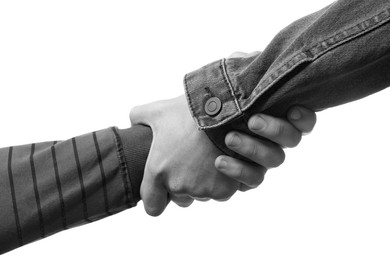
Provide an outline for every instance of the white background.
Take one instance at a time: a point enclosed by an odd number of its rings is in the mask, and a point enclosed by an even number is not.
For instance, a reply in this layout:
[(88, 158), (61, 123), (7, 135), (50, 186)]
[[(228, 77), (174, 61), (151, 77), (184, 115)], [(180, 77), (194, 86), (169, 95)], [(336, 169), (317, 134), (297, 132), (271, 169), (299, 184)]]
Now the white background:
[[(163, 1), (54, 1), (0, 1), (0, 8), (0, 147), (49, 140), (64, 139), (114, 125), (121, 127), (129, 126), (128, 114), (132, 106), (160, 99), (171, 98), (183, 93), (182, 79), (184, 74), (235, 51), (249, 52), (263, 49), (278, 31), (295, 20), (329, 4), (330, 0), (229, 1), (225, 0)], [(388, 148), (390, 141), (389, 106), (390, 91), (384, 91), (363, 100), (319, 113), (317, 125), (313, 133), (305, 137), (298, 148), (288, 150), (286, 162), (280, 167), (269, 172), (263, 185), (256, 190), (238, 194), (227, 202), (194, 203), (189, 209), (183, 209), (171, 204), (163, 215), (157, 218), (147, 216), (141, 203), (135, 208), (91, 224), (63, 232), (5, 254), (2, 259), (156, 259), (390, 259), (390, 188)]]

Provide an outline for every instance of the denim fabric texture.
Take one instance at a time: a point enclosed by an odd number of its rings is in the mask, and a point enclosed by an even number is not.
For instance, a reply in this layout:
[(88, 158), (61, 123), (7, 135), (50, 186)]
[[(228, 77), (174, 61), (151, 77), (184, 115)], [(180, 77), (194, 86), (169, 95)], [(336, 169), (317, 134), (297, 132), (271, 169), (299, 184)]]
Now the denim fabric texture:
[[(232, 130), (237, 130), (252, 134), (247, 127), (247, 121), (252, 114), (260, 112), (276, 116), (285, 116), (288, 108), (297, 104), (305, 106), (316, 111), (332, 107), (356, 100), (384, 89), (390, 85), (390, 0), (340, 0), (320, 10), (296, 21), (278, 33), (263, 52), (244, 57), (223, 59), (212, 63), (186, 75), (184, 79), (185, 90), (191, 111), (200, 129), (205, 131), (213, 142), (225, 153), (237, 157), (242, 158), (227, 148), (224, 143), (225, 134)], [(205, 110), (205, 103), (212, 97), (218, 97), (222, 103), (221, 111), (217, 115), (209, 116)]]

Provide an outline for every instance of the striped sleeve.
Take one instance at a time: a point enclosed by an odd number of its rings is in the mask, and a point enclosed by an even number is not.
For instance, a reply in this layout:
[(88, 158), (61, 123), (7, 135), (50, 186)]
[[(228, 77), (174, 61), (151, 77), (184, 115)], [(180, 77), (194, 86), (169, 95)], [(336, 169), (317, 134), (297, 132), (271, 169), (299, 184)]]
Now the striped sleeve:
[(139, 190), (145, 164), (151, 141), (151, 130), (146, 127), (137, 126), (124, 130), (120, 130), (114, 127), (75, 137), (65, 141), (45, 142), (4, 148), (0, 148), (0, 254), (11, 250), (60, 231), (97, 220), (135, 206), (140, 199)]

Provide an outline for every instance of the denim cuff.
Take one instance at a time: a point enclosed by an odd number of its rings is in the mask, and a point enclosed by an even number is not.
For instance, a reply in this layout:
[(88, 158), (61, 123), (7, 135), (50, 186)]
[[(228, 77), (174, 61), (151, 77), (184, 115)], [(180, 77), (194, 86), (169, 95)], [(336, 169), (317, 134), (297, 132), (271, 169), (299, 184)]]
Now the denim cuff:
[(221, 59), (185, 75), (184, 80), (185, 92), (192, 116), (196, 121), (200, 130), (204, 130), (222, 125), (234, 118), (243, 114), (226, 70), (226, 59)]

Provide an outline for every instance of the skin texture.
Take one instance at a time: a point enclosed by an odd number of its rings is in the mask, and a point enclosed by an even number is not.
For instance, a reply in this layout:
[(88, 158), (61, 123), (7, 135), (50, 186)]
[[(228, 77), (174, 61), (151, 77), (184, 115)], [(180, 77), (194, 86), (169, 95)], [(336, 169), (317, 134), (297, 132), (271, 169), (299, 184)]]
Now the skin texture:
[(302, 107), (293, 108), (289, 113), (289, 121), (264, 115), (254, 115), (249, 121), (249, 127), (256, 134), (270, 140), (262, 140), (237, 132), (228, 133), (225, 141), (229, 148), (252, 160), (252, 164), (222, 154), (220, 150), (214, 146), (205, 133), (199, 130), (189, 111), (185, 96), (180, 96), (170, 100), (160, 101), (134, 108), (130, 114), (131, 124), (142, 124), (150, 126), (153, 131), (153, 140), (148, 158), (146, 163), (144, 176), (141, 186), (141, 196), (146, 212), (152, 216), (158, 216), (164, 211), (170, 200), (183, 207), (190, 206), (194, 199), (203, 201), (211, 199), (222, 201), (228, 200), (237, 190), (244, 191), (254, 188), (261, 184), (268, 168), (276, 167), (283, 163), (285, 156), (282, 147), (294, 147), (300, 142), (303, 132), (311, 131), (315, 124), (315, 113)]

